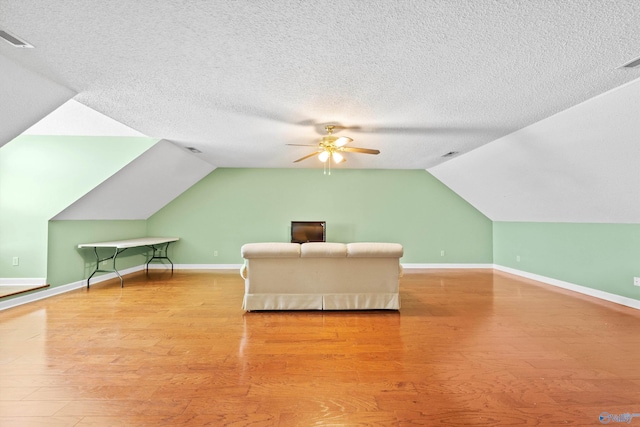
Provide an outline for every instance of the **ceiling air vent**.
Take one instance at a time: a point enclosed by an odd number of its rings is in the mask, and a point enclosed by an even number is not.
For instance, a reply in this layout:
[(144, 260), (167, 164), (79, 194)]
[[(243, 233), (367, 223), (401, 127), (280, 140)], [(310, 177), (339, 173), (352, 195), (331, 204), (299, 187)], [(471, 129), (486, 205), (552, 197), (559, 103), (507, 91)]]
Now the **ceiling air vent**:
[(640, 67), (640, 57), (634, 59), (627, 63), (617, 68), (636, 68)]
[(33, 48), (34, 46), (19, 38), (3, 30), (0, 30), (0, 38), (1, 38), (12, 45), (12, 46), (22, 48)]
[(186, 149), (195, 154), (199, 154), (203, 152), (194, 147), (186, 147)]
[(441, 156), (441, 157), (445, 158), (452, 157), (458, 154), (460, 152), (456, 151), (451, 151), (447, 153)]

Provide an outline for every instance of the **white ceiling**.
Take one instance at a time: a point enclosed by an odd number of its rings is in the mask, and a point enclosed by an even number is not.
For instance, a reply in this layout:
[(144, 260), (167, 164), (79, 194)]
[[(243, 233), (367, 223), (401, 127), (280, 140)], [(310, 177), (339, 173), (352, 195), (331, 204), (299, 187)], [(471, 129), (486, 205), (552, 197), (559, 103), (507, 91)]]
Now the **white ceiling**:
[(22, 133), (24, 135), (63, 135), (96, 136), (135, 137), (145, 137), (145, 135), (118, 122), (72, 99), (70, 99), (29, 128)]
[[(327, 122), (345, 126), (339, 133), (354, 138), (353, 146), (380, 149), (381, 155), (350, 154), (344, 168), (428, 169), (493, 220), (640, 222), (640, 200), (631, 193), (637, 186), (637, 173), (618, 156), (603, 156), (607, 144), (630, 153), (628, 158), (640, 161), (628, 144), (637, 127), (631, 124), (637, 103), (623, 96), (631, 111), (621, 120), (584, 120), (616, 107), (615, 102), (598, 102), (598, 96), (640, 77), (640, 69), (616, 68), (640, 55), (640, 3), (636, 0), (580, 0), (448, 1), (333, 0), (189, 2), (184, 0), (87, 2), (79, 0), (0, 0), (0, 28), (26, 40), (36, 49), (18, 49), (0, 41), (0, 89), (17, 102), (0, 104), (0, 118), (12, 131), (0, 131), (0, 146), (75, 94), (75, 100), (144, 135), (200, 149), (200, 158), (215, 167), (320, 167), (318, 160), (291, 163), (311, 151), (286, 143), (314, 143)], [(627, 130), (615, 135), (627, 139), (624, 146), (614, 144), (601, 135), (622, 126)], [(450, 151), (460, 151), (459, 157), (441, 158)], [(556, 185), (548, 175), (550, 158)], [(611, 212), (626, 210), (624, 218)], [(548, 203), (562, 205), (549, 211)]]
[(305, 147), (289, 147), (284, 143), (312, 143), (325, 122), (360, 128), (341, 131), (355, 139), (353, 145), (381, 149), (380, 156), (350, 155), (344, 168), (429, 168), (446, 160), (440, 157), (450, 151), (466, 152), (626, 82), (640, 74), (615, 68), (640, 54), (640, 32), (636, 17), (640, 15), (640, 2), (633, 0), (529, 1), (376, 1), (334, 0), (189, 2), (182, 0), (153, 0), (89, 2), (82, 0), (0, 0), (0, 27), (30, 42), (36, 49), (17, 49), (1, 42), (0, 54), (78, 93), (76, 100), (148, 136), (201, 149), (203, 158), (218, 167), (311, 167), (315, 160), (292, 166), (292, 161), (308, 152)]
[(494, 221), (640, 223), (640, 80), (636, 80), (497, 140), (477, 150), (432, 168), (430, 172)]
[(119, 219), (124, 220), (147, 219), (187, 189), (203, 178), (215, 168), (208, 163), (167, 141), (160, 141), (99, 185), (52, 218), (56, 220), (102, 220)]
[[(20, 135), (23, 131), (36, 123), (70, 98), (75, 95), (73, 91), (51, 81), (37, 73), (28, 70), (2, 56), (2, 50), (7, 49), (0, 46), (0, 147)], [(2, 15), (1, 0), (0, 1), (0, 20)], [(0, 40), (0, 45), (4, 43)]]

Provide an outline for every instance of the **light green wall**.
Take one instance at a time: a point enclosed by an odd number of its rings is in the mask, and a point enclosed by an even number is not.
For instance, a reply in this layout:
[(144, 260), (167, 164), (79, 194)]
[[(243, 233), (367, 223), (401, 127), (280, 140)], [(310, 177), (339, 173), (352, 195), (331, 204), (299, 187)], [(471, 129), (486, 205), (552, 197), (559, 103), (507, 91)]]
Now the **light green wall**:
[[(85, 279), (92, 273), (95, 267), (95, 256), (93, 250), (85, 248), (80, 249), (76, 246), (81, 243), (99, 242), (140, 237), (146, 236), (147, 221), (143, 220), (94, 221), (49, 221), (48, 263), (47, 278), (49, 284), (53, 287), (70, 283)], [(131, 248), (120, 254), (117, 259), (117, 268), (120, 270), (144, 264), (146, 260), (145, 250), (138, 248)], [(110, 250), (100, 249), (99, 254), (101, 259), (114, 253)], [(113, 263), (102, 264), (102, 268), (111, 269)], [(103, 273), (98, 273), (95, 277)]]
[[(327, 224), (327, 240), (338, 242), (366, 241), (399, 242), (405, 247), (404, 263), (492, 263), (492, 222), (427, 172), (422, 170), (334, 170), (329, 177), (317, 169), (217, 169), (154, 215), (148, 221), (148, 232), (152, 235), (178, 236), (182, 239), (173, 248), (173, 260), (178, 263), (193, 264), (218, 264), (241, 263), (240, 248), (245, 242), (290, 241), (289, 229), (291, 220), (325, 220)], [(445, 250), (445, 257), (440, 256), (440, 250)]]
[[(236, 264), (241, 262), (240, 248), (245, 242), (288, 241), (290, 220), (326, 220), (329, 241), (389, 241), (402, 243), (406, 251), (402, 263), (492, 263), (640, 300), (640, 288), (632, 285), (634, 276), (640, 277), (640, 225), (492, 222), (427, 172), (420, 170), (334, 170), (330, 177), (315, 169), (217, 169), (146, 221), (47, 221), (53, 216), (150, 147), (155, 141), (143, 138), (51, 137), (23, 136), (0, 148), (0, 277), (47, 277), (53, 287), (85, 279), (92, 269), (92, 253), (75, 247), (81, 242), (153, 235), (178, 236), (181, 240), (172, 246), (170, 255), (177, 264)], [(145, 258), (142, 251), (132, 250), (121, 256), (118, 265), (121, 269), (142, 264)], [(20, 267), (11, 266), (12, 256), (20, 256)]]
[(494, 260), (496, 264), (635, 299), (640, 299), (640, 287), (633, 286), (633, 277), (640, 277), (640, 225), (626, 224), (534, 223), (494, 222)]
[[(153, 145), (157, 140), (148, 138), (56, 136), (21, 136), (0, 148), (0, 278), (19, 278), (46, 277), (47, 267), (47, 221)], [(19, 256), (19, 266), (12, 266), (12, 259)]]

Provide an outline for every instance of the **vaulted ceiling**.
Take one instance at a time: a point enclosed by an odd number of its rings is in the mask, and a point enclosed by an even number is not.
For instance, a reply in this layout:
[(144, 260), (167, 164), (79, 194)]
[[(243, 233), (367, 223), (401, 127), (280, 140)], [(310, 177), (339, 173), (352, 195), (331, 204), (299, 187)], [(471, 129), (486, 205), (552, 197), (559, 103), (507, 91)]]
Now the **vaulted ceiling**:
[[(628, 131), (622, 140), (605, 141), (607, 132), (595, 139), (583, 128), (595, 122), (571, 117), (599, 117), (614, 106), (596, 104), (605, 110), (581, 107), (640, 77), (640, 69), (617, 68), (640, 55), (640, 3), (634, 0), (528, 1), (358, 1), (354, 0), (189, 2), (182, 0), (89, 2), (78, 0), (0, 0), (0, 28), (31, 43), (35, 49), (18, 49), (0, 42), (0, 66), (6, 65), (0, 86), (11, 102), (0, 106), (0, 119), (9, 123), (0, 133), (0, 145), (6, 143), (69, 97), (143, 134), (201, 150), (200, 158), (216, 167), (318, 167), (317, 159), (291, 163), (313, 149), (285, 144), (313, 144), (328, 123), (340, 125), (338, 134), (351, 136), (354, 146), (380, 149), (381, 155), (351, 154), (342, 168), (371, 168), (427, 169), (493, 219), (562, 221), (639, 222), (640, 204), (631, 193), (638, 181), (631, 166), (602, 158), (603, 146), (634, 152)], [(623, 173), (625, 178), (613, 180), (624, 188), (609, 208), (599, 211), (598, 193), (611, 190), (598, 184), (590, 194), (573, 194), (591, 207), (590, 214), (580, 216), (571, 209), (574, 203), (563, 195), (572, 189), (540, 187), (550, 160), (558, 179), (579, 182), (586, 169), (596, 174), (596, 184)], [(544, 203), (567, 204), (554, 215), (542, 216)], [(554, 121), (552, 134), (540, 128), (546, 119)], [(530, 208), (518, 203), (518, 197), (534, 200)], [(625, 105), (636, 106), (631, 98), (623, 96)], [(627, 213), (617, 213), (618, 200)], [(452, 157), (441, 157), (450, 151), (459, 153)], [(614, 125), (604, 120), (598, 128)]]

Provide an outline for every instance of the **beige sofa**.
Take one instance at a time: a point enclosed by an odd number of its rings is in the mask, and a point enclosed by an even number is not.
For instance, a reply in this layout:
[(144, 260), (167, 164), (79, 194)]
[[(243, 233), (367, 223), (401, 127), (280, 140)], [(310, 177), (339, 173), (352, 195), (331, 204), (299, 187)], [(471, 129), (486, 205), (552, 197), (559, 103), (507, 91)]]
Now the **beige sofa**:
[(302, 244), (292, 243), (248, 243), (240, 249), (245, 262), (241, 270), (241, 275), (245, 280), (245, 291), (243, 306), (246, 311), (261, 310), (342, 310), (385, 309), (396, 310), (400, 309), (399, 280), (402, 270), (399, 260), (403, 254), (402, 245), (395, 243), (327, 243), (311, 242)]

